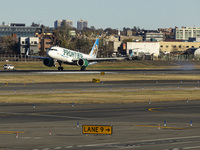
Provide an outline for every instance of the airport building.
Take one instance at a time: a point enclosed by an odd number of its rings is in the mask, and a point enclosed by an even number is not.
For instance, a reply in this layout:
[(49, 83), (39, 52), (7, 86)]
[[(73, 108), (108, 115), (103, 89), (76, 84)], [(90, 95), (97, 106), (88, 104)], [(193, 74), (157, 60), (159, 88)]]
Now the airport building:
[(0, 37), (5, 36), (10, 36), (8, 35), (12, 36), (13, 34), (17, 35), (18, 39), (20, 37), (34, 37), (35, 35), (36, 29), (39, 27), (28, 27), (24, 24), (13, 23), (9, 25), (4, 25), (0, 26)]
[(83, 30), (83, 29), (88, 27), (88, 22), (87, 21), (83, 21), (81, 18), (78, 22), (77, 20), (77, 30)]
[(178, 52), (182, 51), (183, 52), (187, 50), (187, 49), (194, 48), (200, 48), (200, 42), (160, 42), (160, 51), (165, 52), (170, 52), (168, 53), (172, 52), (176, 52), (180, 51)]
[(175, 39), (178, 40), (189, 40), (189, 38), (198, 37), (200, 37), (200, 27), (183, 27), (181, 28), (175, 28)]
[(127, 55), (130, 56), (133, 52), (133, 55), (138, 55), (138, 52), (141, 52), (145, 54), (149, 53), (148, 54), (153, 56), (158, 57), (160, 53), (159, 44), (160, 46), (159, 42), (127, 42)]

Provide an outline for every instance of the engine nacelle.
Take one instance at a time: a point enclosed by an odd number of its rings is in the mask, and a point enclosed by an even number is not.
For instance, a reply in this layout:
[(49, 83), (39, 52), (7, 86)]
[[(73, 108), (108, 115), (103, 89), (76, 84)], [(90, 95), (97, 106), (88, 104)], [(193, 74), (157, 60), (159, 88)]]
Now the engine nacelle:
[(78, 66), (85, 67), (86, 67), (90, 64), (89, 63), (87, 60), (83, 59), (79, 59), (77, 62)]
[(46, 66), (50, 67), (55, 66), (54, 64), (54, 60), (50, 58), (46, 58), (43, 60), (43, 64)]

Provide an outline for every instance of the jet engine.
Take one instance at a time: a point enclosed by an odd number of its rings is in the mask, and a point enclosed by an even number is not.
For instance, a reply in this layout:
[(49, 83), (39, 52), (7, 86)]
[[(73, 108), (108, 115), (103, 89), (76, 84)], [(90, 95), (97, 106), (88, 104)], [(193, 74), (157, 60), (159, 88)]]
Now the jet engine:
[(86, 67), (90, 64), (89, 63), (87, 60), (83, 59), (79, 59), (77, 62), (78, 66), (85, 67)]
[(54, 60), (50, 58), (46, 58), (43, 60), (43, 64), (46, 66), (50, 67), (55, 66), (54, 64)]

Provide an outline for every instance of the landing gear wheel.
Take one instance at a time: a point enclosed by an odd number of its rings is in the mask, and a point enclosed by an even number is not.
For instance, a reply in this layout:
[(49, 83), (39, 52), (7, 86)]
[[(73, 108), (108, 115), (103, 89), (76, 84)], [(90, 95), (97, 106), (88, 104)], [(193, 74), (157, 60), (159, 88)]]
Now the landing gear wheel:
[(81, 71), (85, 71), (87, 69), (85, 67), (81, 67)]
[(63, 67), (58, 67), (58, 71), (63, 71)]

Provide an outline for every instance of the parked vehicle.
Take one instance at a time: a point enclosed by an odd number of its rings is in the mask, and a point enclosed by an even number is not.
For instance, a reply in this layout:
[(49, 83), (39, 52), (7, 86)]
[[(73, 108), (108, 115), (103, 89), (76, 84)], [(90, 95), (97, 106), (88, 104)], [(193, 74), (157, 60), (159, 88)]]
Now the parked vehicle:
[(5, 64), (3, 67), (4, 70), (14, 70), (14, 66), (11, 64)]

